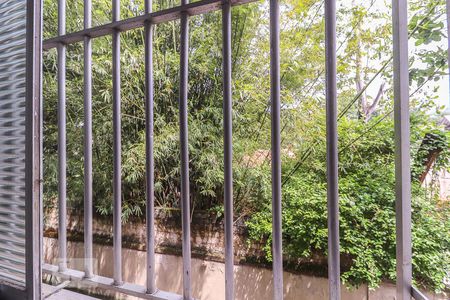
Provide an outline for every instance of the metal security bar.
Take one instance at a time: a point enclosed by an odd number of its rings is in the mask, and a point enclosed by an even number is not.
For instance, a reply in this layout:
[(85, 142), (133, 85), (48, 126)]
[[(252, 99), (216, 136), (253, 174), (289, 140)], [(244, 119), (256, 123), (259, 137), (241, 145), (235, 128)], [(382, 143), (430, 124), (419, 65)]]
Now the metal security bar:
[[(112, 0), (113, 14), (112, 23), (91, 28), (91, 0), (84, 0), (84, 30), (75, 33), (65, 34), (65, 0), (60, 0), (58, 12), (59, 30), (58, 36), (44, 42), (43, 46), (46, 50), (57, 47), (58, 55), (59, 142), (60, 148), (58, 155), (60, 163), (59, 182), (60, 189), (59, 206), (59, 234), (60, 263), (58, 267), (44, 264), (44, 272), (82, 283), (88, 286), (98, 286), (123, 293), (148, 299), (180, 299), (178, 295), (158, 290), (155, 283), (154, 177), (153, 138), (153, 72), (152, 37), (154, 24), (180, 19), (181, 24), (180, 73), (180, 95), (179, 100), (180, 110), (181, 190), (183, 265), (183, 299), (188, 300), (193, 299), (191, 287), (191, 257), (188, 136), (188, 60), (189, 38), (189, 17), (195, 15), (223, 9), (223, 59), (224, 81), (224, 149), (225, 195), (226, 219), (225, 223), (226, 239), (225, 261), (226, 267), (226, 299), (234, 299), (233, 266), (233, 224), (232, 139), (231, 46), (231, 6), (247, 3), (255, 0), (221, 1), (206, 0), (190, 4), (184, 0), (181, 6), (153, 13), (151, 0), (145, 0), (145, 15), (120, 21), (120, 0)], [(145, 32), (145, 69), (146, 77), (145, 106), (146, 138), (147, 256), (147, 279), (145, 287), (123, 282), (122, 278), (121, 213), (121, 134), (120, 67), (120, 32), (144, 26)], [(113, 278), (102, 277), (93, 273), (92, 258), (92, 49), (91, 42), (93, 38), (112, 34), (113, 96), (113, 242), (114, 270)], [(85, 210), (84, 215), (85, 261), (84, 272), (67, 269), (66, 215), (65, 138), (65, 72), (66, 44), (84, 41), (84, 110), (85, 114), (84, 145)], [(273, 185), (277, 190), (274, 195), (274, 206), (278, 212), (274, 232), (279, 238), (275, 248), (277, 261), (274, 269), (276, 298), (281, 300), (283, 296), (282, 275), (281, 225), (281, 175), (279, 119), (280, 102), (279, 89), (279, 40), (278, 1), (271, 1), (271, 11), (272, 45), (274, 49), (272, 65), (272, 83), (274, 87), (272, 94), (274, 113), (273, 119), (276, 129), (273, 133), (275, 159), (277, 163), (273, 175), (279, 185)]]
[[(84, 262), (85, 266), (85, 277), (90, 279), (93, 275), (93, 248), (92, 225), (93, 205), (92, 194), (93, 188), (92, 165), (92, 46), (90, 37), (86, 36), (84, 39), (84, 243), (85, 257)], [(84, 28), (87, 29), (91, 27), (92, 19), (91, 12), (92, 4), (91, 0), (84, 0)]]
[(222, 18), (222, 36), (223, 44), (222, 48), (223, 54), (223, 99), (224, 147), (224, 181), (225, 179), (224, 198), (225, 228), (225, 299), (230, 300), (234, 299), (234, 272), (233, 274), (234, 264), (233, 237), (233, 185), (232, 162), (233, 151), (232, 144), (232, 97), (231, 76), (232, 72), (231, 45), (231, 6), (229, 2), (223, 3)]
[[(122, 241), (121, 218), (122, 213), (121, 198), (121, 120), (120, 75), (120, 32), (114, 29), (112, 33), (112, 53), (113, 101), (113, 245), (114, 267), (114, 285), (122, 285)], [(120, 17), (120, 0), (113, 0), (112, 5), (112, 19), (113, 23), (118, 21)]]
[(281, 163), (280, 114), (280, 44), (279, 7), (279, 0), (271, 0), (270, 3), (270, 68), (271, 90), (271, 137), (272, 143), (271, 147), (272, 159), (272, 238), (273, 276), (273, 300), (279, 300), (283, 299), (283, 271), (282, 248), (282, 234), (281, 229), (282, 225), (281, 198)]
[[(153, 132), (154, 128), (153, 117), (153, 95), (154, 91), (153, 70), (153, 52), (152, 48), (153, 44), (153, 25), (148, 22), (145, 25), (145, 74), (146, 78), (145, 103), (146, 141), (146, 223), (147, 245), (147, 280), (146, 285), (147, 293), (152, 294), (156, 292), (155, 271), (155, 253), (154, 202), (154, 165), (153, 142)], [(152, 12), (152, 0), (145, 0), (145, 12), (148, 14)]]
[[(187, 105), (188, 97), (188, 58), (189, 36), (189, 22), (187, 12), (181, 11), (181, 33), (180, 64), (180, 85), (179, 108), (181, 165), (181, 201), (182, 223), (182, 247), (183, 269), (183, 299), (187, 300), (191, 299), (191, 257), (190, 224), (190, 211), (189, 168), (188, 137), (188, 109)], [(189, 2), (186, 0), (182, 0), (182, 5), (185, 5)]]
[[(157, 24), (180, 19), (182, 12), (186, 12), (188, 16), (194, 16), (220, 10), (224, 1), (218, 0), (203, 0), (174, 7), (155, 12), (147, 13), (143, 15), (114, 22), (90, 28), (45, 40), (43, 44), (43, 49), (48, 50), (57, 47), (59, 43), (70, 44), (83, 41), (84, 37), (88, 36), (92, 38), (100, 37), (112, 34), (114, 30), (121, 32), (144, 27), (146, 22), (150, 22), (152, 24)], [(258, 0), (229, 0), (230, 6), (235, 6), (257, 1)]]
[[(58, 229), (59, 251), (59, 270), (62, 272), (66, 270), (67, 266), (67, 233), (66, 224), (67, 220), (66, 209), (66, 189), (67, 185), (66, 180), (66, 165), (67, 161), (66, 156), (66, 84), (66, 44), (60, 43), (57, 48), (58, 54), (58, 205), (59, 226)], [(58, 32), (59, 36), (64, 35), (66, 30), (65, 8), (66, 4), (65, 0), (58, 0)]]
[(338, 187), (338, 144), (337, 121), (337, 93), (336, 78), (337, 74), (336, 67), (336, 0), (325, 0), (325, 20), (326, 74), (326, 110), (327, 168), (327, 194), (328, 226), (328, 271), (329, 295), (330, 299), (340, 299), (340, 264), (339, 241), (339, 210)]
[[(447, 37), (447, 57), (448, 69), (450, 75), (450, 1), (450, 0), (446, 0), (446, 11)], [(449, 93), (450, 91), (450, 76), (449, 77)], [(449, 105), (447, 109), (450, 109), (450, 105)], [(450, 92), (449, 94), (449, 100), (450, 98)]]
[[(249, 3), (256, 0), (203, 0), (192, 3), (182, 0), (181, 5), (153, 13), (151, 0), (145, 0), (145, 15), (120, 20), (120, 0), (112, 0), (113, 15), (111, 23), (92, 27), (91, 14), (92, 0), (84, 0), (84, 30), (65, 34), (65, 0), (58, 0), (58, 36), (44, 41), (43, 46), (45, 50), (58, 48), (58, 114), (59, 202), (59, 266), (44, 265), (44, 272), (91, 286), (98, 286), (111, 290), (147, 299), (192, 299), (189, 169), (188, 134), (188, 81), (189, 17), (218, 10), (222, 10), (223, 66), (224, 169), (225, 245), (225, 274), (226, 300), (234, 299), (234, 288), (233, 271), (234, 266), (233, 233), (232, 117), (231, 10), (232, 6)], [(154, 172), (153, 136), (154, 120), (153, 42), (152, 38), (154, 24), (180, 19), (181, 28), (179, 113), (180, 121), (182, 240), (183, 272), (183, 296), (158, 290), (155, 279)], [(146, 287), (123, 282), (122, 276), (121, 195), (121, 155), (120, 32), (142, 27), (145, 29), (145, 77), (146, 171), (146, 218), (147, 237)], [(112, 35), (113, 95), (113, 236), (114, 273), (111, 279), (94, 274), (92, 263), (92, 90), (92, 38)], [(427, 299), (422, 293), (412, 286), (411, 263), (411, 202), (410, 195), (408, 62), (407, 0), (393, 0), (394, 84), (394, 110), (395, 132), (397, 268), (397, 299)], [(84, 168), (85, 188), (84, 192), (85, 260), (84, 272), (67, 269), (66, 214), (66, 150), (65, 73), (66, 45), (82, 41), (84, 45)], [(329, 299), (340, 299), (339, 205), (338, 190), (338, 158), (336, 62), (336, 0), (325, 0), (326, 94), (327, 157), (328, 251)], [(273, 300), (283, 300), (282, 216), (280, 126), (280, 12), (278, 0), (268, 0), (270, 12), (270, 43), (272, 199)], [(450, 12), (450, 5), (448, 0), (447, 7)]]
[(411, 193), (410, 152), (409, 96), (408, 51), (407, 5), (407, 0), (394, 0), (392, 9), (393, 23), (393, 33), (394, 97), (395, 164), (396, 192), (396, 222), (397, 292), (397, 299), (406, 300), (411, 298), (412, 290), (411, 236)]

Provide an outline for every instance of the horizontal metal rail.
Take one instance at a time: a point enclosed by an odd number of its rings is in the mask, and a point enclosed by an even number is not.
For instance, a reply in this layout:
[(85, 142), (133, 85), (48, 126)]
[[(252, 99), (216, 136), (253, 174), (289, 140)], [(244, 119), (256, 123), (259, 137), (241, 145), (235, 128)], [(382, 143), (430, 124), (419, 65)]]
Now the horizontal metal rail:
[(428, 298), (416, 288), (413, 286), (412, 285), (411, 293), (412, 297), (416, 300), (428, 300)]
[(147, 287), (129, 283), (125, 283), (119, 286), (114, 284), (114, 279), (106, 277), (95, 275), (90, 278), (85, 278), (85, 272), (67, 268), (64, 272), (58, 272), (58, 267), (50, 264), (43, 264), (42, 268), (44, 274), (48, 274), (65, 280), (70, 280), (71, 282), (75, 282), (88, 287), (98, 287), (104, 289), (150, 300), (181, 300), (183, 296), (176, 294), (159, 290), (152, 294), (146, 294)]
[[(60, 44), (71, 44), (83, 41), (85, 37), (95, 38), (110, 35), (112, 35), (114, 31), (122, 32), (143, 27), (144, 27), (146, 23), (157, 24), (174, 20), (180, 19), (183, 12), (185, 12), (190, 16), (198, 15), (215, 11), (220, 10), (222, 7), (223, 0), (203, 0), (201, 1), (182, 5), (167, 9), (144, 14), (139, 16), (118, 21), (94, 27), (71, 33), (48, 39), (43, 42), (43, 49), (48, 50), (56, 47)], [(257, 0), (229, 0), (232, 6), (233, 6), (254, 2)]]

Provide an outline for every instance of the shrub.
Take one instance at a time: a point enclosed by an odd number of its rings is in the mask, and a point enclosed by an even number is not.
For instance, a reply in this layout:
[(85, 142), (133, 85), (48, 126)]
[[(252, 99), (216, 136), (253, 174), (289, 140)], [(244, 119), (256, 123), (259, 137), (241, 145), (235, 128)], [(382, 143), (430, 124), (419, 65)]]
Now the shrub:
[[(393, 155), (392, 121), (383, 121), (375, 133), (367, 133), (357, 142), (353, 142), (351, 150), (340, 154), (340, 178), (339, 182), (340, 204), (340, 246), (343, 281), (356, 286), (367, 282), (371, 288), (376, 287), (382, 279), (395, 280), (395, 181)], [(323, 257), (327, 256), (327, 241), (326, 178), (322, 168), (316, 168), (312, 161), (324, 158), (322, 153), (304, 163), (303, 167), (289, 179), (283, 189), (283, 236), (285, 260), (294, 261), (301, 259), (311, 259), (318, 255)], [(439, 203), (436, 193), (432, 194), (413, 177), (412, 186), (412, 207), (413, 271), (416, 282), (428, 288), (441, 291), (444, 287), (443, 281), (450, 268), (450, 210), (447, 204)], [(266, 258), (271, 261), (271, 209), (268, 203), (262, 210), (254, 215), (248, 223), (251, 238), (257, 240), (266, 239)], [(350, 130), (350, 125), (356, 133), (366, 132), (368, 125), (359, 125), (355, 122), (348, 121), (340, 129), (341, 146), (352, 140)], [(446, 159), (448, 150), (443, 150), (442, 159)]]

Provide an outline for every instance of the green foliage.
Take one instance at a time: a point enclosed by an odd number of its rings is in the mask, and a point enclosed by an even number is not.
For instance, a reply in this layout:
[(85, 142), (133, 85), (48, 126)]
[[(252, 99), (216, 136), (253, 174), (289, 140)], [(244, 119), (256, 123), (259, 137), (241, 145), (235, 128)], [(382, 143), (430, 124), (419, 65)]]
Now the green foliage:
[[(189, 143), (192, 209), (207, 209), (221, 204), (223, 189), (223, 159), (221, 41), (221, 17), (219, 12), (191, 18), (190, 51), (189, 78)], [(155, 96), (154, 108), (155, 170), (155, 185), (157, 205), (179, 208), (180, 166), (178, 108), (179, 39), (180, 31), (177, 22), (155, 25), (153, 41)], [(145, 86), (143, 29), (121, 33), (122, 170), (122, 197), (124, 222), (132, 215), (142, 216), (145, 203), (145, 145), (144, 98)], [(93, 40), (93, 158), (94, 204), (99, 214), (112, 214), (112, 87), (111, 38), (107, 37)], [(69, 205), (76, 209), (83, 206), (83, 63), (83, 50), (82, 43), (68, 46), (67, 55), (67, 176)], [(53, 206), (57, 197), (57, 132), (56, 50), (44, 52), (44, 147), (45, 201), (47, 206)], [(234, 127), (237, 139), (245, 142), (242, 147), (236, 146), (235, 179), (237, 188), (242, 190), (243, 198), (252, 197), (257, 200), (260, 194), (261, 177), (269, 177), (260, 168), (249, 168), (242, 161), (243, 157), (260, 147), (259, 141), (250, 141), (251, 133), (241, 124), (250, 124), (260, 108), (252, 103), (256, 98), (257, 91), (251, 91), (247, 96), (236, 99), (235, 120), (241, 125)], [(248, 54), (251, 28), (260, 14), (255, 5), (235, 9), (233, 15), (233, 26), (238, 29), (233, 39), (233, 61), (237, 71), (244, 56)], [(45, 0), (45, 34), (50, 37), (56, 33), (56, 1)], [(81, 30), (82, 2), (76, 1), (70, 4), (70, 15), (67, 19), (67, 31)], [(111, 2), (105, 0), (105, 6), (94, 6), (93, 17), (96, 24), (107, 22)], [(125, 17), (143, 13), (143, 3), (128, 7), (122, 7), (122, 13)], [(250, 80), (250, 71), (246, 70), (235, 76), (237, 85)], [(160, 1), (154, 6), (155, 10), (174, 6), (172, 2)], [(256, 205), (236, 204), (237, 207), (256, 207)], [(252, 181), (256, 183), (249, 189), (246, 184)], [(261, 82), (268, 83), (268, 78), (263, 78)], [(250, 92), (243, 86), (243, 92)], [(255, 58), (255, 63), (261, 63)], [(262, 99), (264, 95), (257, 95)]]
[[(373, 2), (364, 1), (338, 10), (338, 63), (341, 220), (341, 250), (345, 267), (343, 279), (356, 285), (367, 281), (373, 288), (382, 279), (395, 279), (394, 191), (392, 100), (392, 68), (390, 62), (392, 51), (390, 8), (376, 7)], [(282, 144), (284, 212), (283, 216), (285, 255), (288, 260), (325, 256), (327, 250), (326, 209), (324, 37), (323, 1), (313, 0), (282, 0), (281, 39)], [(232, 19), (233, 117), (233, 167), (235, 216), (240, 219), (250, 219), (248, 226), (253, 239), (264, 237), (267, 257), (270, 261), (270, 208), (271, 188), (270, 165), (270, 49), (267, 4), (258, 2), (233, 8)], [(441, 289), (444, 272), (448, 271), (449, 225), (448, 208), (439, 206), (430, 190), (419, 187), (416, 179), (423, 170), (423, 161), (432, 149), (443, 149), (435, 165), (440, 169), (448, 166), (447, 138), (424, 111), (434, 109), (435, 90), (430, 92), (427, 83), (443, 77), (446, 62), (445, 50), (431, 47), (442, 40), (444, 1), (413, 0), (410, 4), (411, 13), (410, 32), (418, 48), (411, 56), (410, 85), (417, 89), (412, 95), (411, 107), (414, 202), (414, 270), (416, 280), (426, 286)], [(190, 18), (189, 79), (188, 107), (191, 208), (211, 210), (223, 215), (223, 155), (221, 13), (217, 12)], [(158, 206), (178, 209), (180, 205), (180, 162), (178, 114), (180, 29), (178, 21), (155, 25), (153, 38), (154, 80), (155, 199)], [(145, 86), (143, 29), (121, 33), (122, 188), (123, 219), (145, 216)], [(93, 162), (94, 204), (98, 214), (109, 215), (112, 211), (112, 68), (111, 37), (93, 39)], [(83, 201), (83, 45), (79, 43), (67, 47), (67, 186), (69, 206), (81, 210)], [(57, 129), (56, 50), (44, 52), (44, 200), (47, 207), (55, 206), (57, 195)], [(370, 121), (360, 119), (361, 102), (356, 85), (356, 73), (364, 83), (373, 85), (362, 94), (370, 104), (374, 99), (372, 87), (381, 82), (386, 83), (384, 97), (377, 106)], [(44, 36), (48, 38), (57, 35), (57, 0), (44, 0)], [(82, 30), (83, 0), (68, 1), (67, 32)], [(108, 23), (111, 18), (111, 0), (100, 0), (93, 3), (93, 25)], [(121, 2), (121, 18), (144, 14), (143, 0)], [(175, 0), (154, 0), (154, 11), (179, 5)], [(427, 133), (440, 137), (429, 144), (421, 143)]]
[(414, 15), (409, 22), (410, 31), (415, 43), (414, 51), (411, 57), (410, 79), (411, 83), (416, 82), (418, 89), (428, 82), (438, 81), (446, 73), (448, 65), (447, 58), (447, 47), (442, 44), (446, 40), (445, 27), (445, 1), (439, 0), (426, 2), (421, 0), (412, 2), (412, 9), (422, 12)]
[[(343, 268), (342, 279), (353, 285), (367, 283), (374, 289), (382, 279), (395, 280), (395, 216), (393, 124), (391, 120), (383, 120), (378, 126), (376, 131), (366, 131), (377, 119), (366, 124), (345, 118), (340, 124), (339, 133), (341, 148), (346, 145), (350, 151), (340, 152), (339, 182), (340, 204), (340, 243)], [(291, 261), (307, 261), (315, 257), (327, 255), (327, 242), (326, 179), (324, 171), (325, 158), (324, 147), (320, 151), (306, 161), (303, 168), (291, 178), (283, 189), (283, 234), (285, 259)], [(440, 204), (436, 195), (427, 194), (427, 190), (414, 179), (413, 184), (413, 267), (415, 279), (419, 284), (438, 290), (444, 289), (443, 280), (450, 269), (450, 237), (448, 233), (450, 229), (450, 207), (448, 203)], [(266, 239), (267, 260), (271, 260), (271, 210), (268, 202), (263, 210), (255, 214), (248, 223), (251, 238), (257, 240)], [(421, 132), (421, 128), (431, 121), (421, 114), (421, 124), (413, 123), (412, 131)], [(449, 152), (446, 146), (441, 158), (446, 162)], [(316, 167), (315, 160), (322, 161), (321, 167)], [(354, 134), (362, 137), (356, 142), (353, 137)]]

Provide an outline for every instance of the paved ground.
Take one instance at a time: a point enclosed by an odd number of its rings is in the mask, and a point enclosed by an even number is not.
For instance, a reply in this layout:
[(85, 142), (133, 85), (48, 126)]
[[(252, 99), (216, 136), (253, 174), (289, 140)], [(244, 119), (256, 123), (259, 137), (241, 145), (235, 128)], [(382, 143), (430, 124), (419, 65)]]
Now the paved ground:
[(100, 300), (97, 298), (93, 298), (95, 297), (88, 296), (71, 291), (63, 289), (57, 290), (55, 286), (47, 285), (48, 284), (43, 284), (43, 291), (44, 295), (51, 295), (46, 298), (43, 299), (48, 300)]

